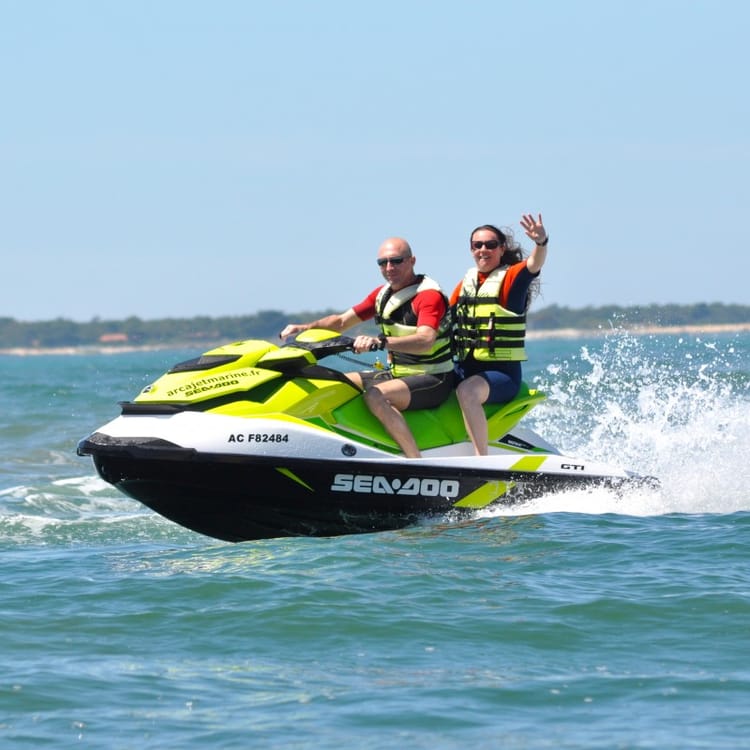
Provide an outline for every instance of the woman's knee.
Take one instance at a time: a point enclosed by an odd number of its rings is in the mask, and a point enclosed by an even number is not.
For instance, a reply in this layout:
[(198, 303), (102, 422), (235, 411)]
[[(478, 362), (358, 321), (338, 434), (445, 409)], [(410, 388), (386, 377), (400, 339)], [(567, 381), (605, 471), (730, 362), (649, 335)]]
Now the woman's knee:
[(486, 380), (482, 377), (478, 375), (473, 375), (461, 382), (456, 389), (456, 395), (459, 402), (462, 405), (470, 403), (484, 403), (489, 395), (489, 387)]
[(471, 389), (465, 385), (468, 381), (464, 380), (456, 387), (456, 396), (459, 404), (463, 406), (471, 397)]

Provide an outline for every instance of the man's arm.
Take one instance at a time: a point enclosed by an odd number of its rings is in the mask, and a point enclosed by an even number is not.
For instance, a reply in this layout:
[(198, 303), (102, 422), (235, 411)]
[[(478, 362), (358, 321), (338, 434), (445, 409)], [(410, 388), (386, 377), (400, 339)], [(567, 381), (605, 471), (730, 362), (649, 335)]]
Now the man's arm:
[[(446, 312), (445, 300), (440, 292), (433, 290), (427, 290), (418, 294), (411, 303), (417, 316), (417, 328), (414, 334), (403, 336), (392, 336), (386, 337), (385, 346), (391, 351), (413, 354), (419, 354), (430, 351), (437, 337), (437, 329)], [(354, 347), (357, 352), (366, 352), (382, 342), (379, 337), (363, 336), (356, 337)]]
[(342, 313), (329, 315), (309, 323), (289, 324), (282, 330), (279, 336), (283, 339), (309, 329), (314, 328), (320, 328), (335, 331), (340, 333), (363, 321), (356, 314), (352, 308), (351, 308)]

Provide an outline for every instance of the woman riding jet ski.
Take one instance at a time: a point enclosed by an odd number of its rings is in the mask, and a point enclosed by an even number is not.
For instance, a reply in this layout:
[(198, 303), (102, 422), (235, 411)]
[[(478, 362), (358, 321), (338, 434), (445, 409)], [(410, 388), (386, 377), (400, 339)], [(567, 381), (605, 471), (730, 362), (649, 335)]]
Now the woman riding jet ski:
[(121, 414), (79, 443), (79, 455), (91, 455), (100, 477), (170, 520), (211, 537), (233, 541), (289, 536), (325, 536), (401, 528), (429, 515), (466, 514), (496, 504), (514, 503), (549, 492), (592, 485), (615, 488), (651, 480), (612, 466), (563, 455), (535, 433), (516, 425), (545, 396), (523, 385), (516, 399), (504, 405), (484, 405), (488, 426), (488, 456), (475, 456), (454, 392), (438, 408), (406, 411), (403, 415), (417, 443), (422, 458), (406, 458), (390, 434), (365, 405), (361, 389), (343, 373), (318, 363), (325, 356), (352, 350), (353, 340), (325, 330), (309, 329), (281, 347), (265, 341), (243, 341), (223, 346), (173, 367), (130, 402), (121, 403)]

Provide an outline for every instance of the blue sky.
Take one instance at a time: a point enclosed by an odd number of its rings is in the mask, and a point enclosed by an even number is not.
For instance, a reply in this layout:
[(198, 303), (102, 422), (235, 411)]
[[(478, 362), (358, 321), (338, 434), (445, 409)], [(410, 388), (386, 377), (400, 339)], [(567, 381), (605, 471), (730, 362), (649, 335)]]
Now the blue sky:
[(542, 212), (552, 240), (537, 306), (719, 302), (748, 304), (750, 176), (750, 2), (663, 0), (537, 2), (381, 0), (377, 2), (114, 0), (0, 0), (0, 195), (1, 315), (25, 320), (242, 315), (264, 310), (347, 309), (381, 280), (374, 259), (381, 240), (397, 234), (410, 240), (421, 270), (451, 289), (470, 265), (468, 234), (475, 225), (490, 222), (516, 229), (522, 212)]

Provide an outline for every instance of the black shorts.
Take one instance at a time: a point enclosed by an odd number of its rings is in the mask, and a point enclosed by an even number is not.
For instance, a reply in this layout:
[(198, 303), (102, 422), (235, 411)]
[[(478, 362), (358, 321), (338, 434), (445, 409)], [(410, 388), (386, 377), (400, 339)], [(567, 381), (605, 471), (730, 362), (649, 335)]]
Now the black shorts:
[[(399, 378), (408, 386), (411, 396), (408, 410), (434, 408), (443, 403), (449, 396), (455, 385), (455, 373), (451, 371), (446, 373), (410, 375)], [(394, 379), (390, 369), (381, 371), (365, 371), (359, 373), (365, 390), (381, 382)]]

